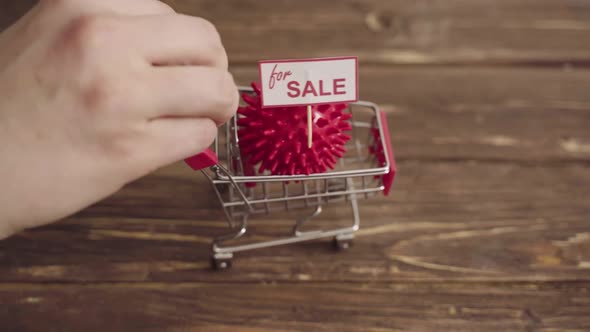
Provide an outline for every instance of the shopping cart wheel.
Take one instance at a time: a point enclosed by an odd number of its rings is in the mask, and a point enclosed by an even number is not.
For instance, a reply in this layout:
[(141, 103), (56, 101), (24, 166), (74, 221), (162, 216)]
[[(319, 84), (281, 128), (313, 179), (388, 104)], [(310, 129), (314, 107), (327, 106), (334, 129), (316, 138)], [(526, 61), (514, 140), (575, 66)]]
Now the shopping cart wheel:
[(230, 257), (212, 257), (211, 259), (211, 263), (212, 267), (216, 270), (224, 270), (228, 269), (232, 267), (232, 258)]
[(334, 238), (333, 243), (334, 247), (339, 251), (343, 251), (347, 250), (351, 247), (353, 246), (353, 242), (354, 236), (353, 234), (346, 234), (344, 235), (339, 235)]
[(220, 183), (222, 184), (217, 184), (215, 185), (220, 194), (224, 194), (228, 192), (229, 190), (229, 186), (228, 184)]

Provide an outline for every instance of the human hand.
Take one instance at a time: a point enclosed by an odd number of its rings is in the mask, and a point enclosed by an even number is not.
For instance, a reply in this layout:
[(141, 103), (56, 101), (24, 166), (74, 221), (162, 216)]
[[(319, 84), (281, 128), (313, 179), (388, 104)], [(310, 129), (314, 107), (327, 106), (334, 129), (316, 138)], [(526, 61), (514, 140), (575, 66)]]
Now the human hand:
[(219, 36), (212, 24), (202, 19), (176, 14), (170, 7), (156, 0), (41, 0), (39, 4), (17, 23), (0, 35), (0, 182), (2, 189), (0, 196), (0, 238), (68, 216), (114, 193), (127, 183), (166, 165), (204, 150), (215, 138), (218, 126), (233, 116), (239, 99), (235, 84), (227, 69), (227, 57)]

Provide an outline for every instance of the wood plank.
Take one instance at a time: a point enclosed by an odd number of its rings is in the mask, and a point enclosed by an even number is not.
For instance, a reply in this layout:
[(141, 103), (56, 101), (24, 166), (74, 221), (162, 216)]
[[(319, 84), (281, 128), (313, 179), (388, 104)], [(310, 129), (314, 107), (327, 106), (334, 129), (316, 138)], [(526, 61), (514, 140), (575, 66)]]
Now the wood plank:
[[(590, 157), (590, 132), (586, 129), (590, 124), (590, 96), (587, 92), (590, 87), (590, 76), (587, 71), (573, 68), (540, 70), (534, 69), (501, 69), (493, 67), (474, 68), (440, 67), (414, 67), (388, 68), (363, 65), (361, 69), (361, 79), (362, 98), (380, 103), (388, 111), (398, 111), (391, 116), (394, 144), (399, 157), (405, 159), (429, 159), (433, 158), (495, 160), (518, 160), (532, 162), (551, 160), (565, 161), (578, 160), (588, 161)], [(547, 6), (539, 8), (530, 1), (516, 3), (503, 1), (491, 3), (471, 0), (472, 5), (459, 1), (450, 2), (449, 8), (494, 5), (496, 9), (509, 8), (524, 16), (542, 12), (541, 8), (554, 8), (555, 13), (571, 13), (571, 8), (576, 8), (576, 15), (582, 15), (584, 6), (578, 1), (574, 2), (536, 1)], [(225, 14), (233, 0), (214, 5), (205, 1), (177, 1), (172, 4), (182, 10), (201, 8), (204, 13), (210, 11), (220, 11), (224, 13), (223, 17), (232, 17)], [(233, 71), (241, 84), (245, 84), (256, 78), (255, 67), (251, 65), (234, 67)], [(24, 6), (9, 0), (7, 13), (21, 12)], [(274, 6), (287, 6), (285, 2), (277, 1), (266, 10), (277, 10)], [(261, 8), (256, 4), (245, 3), (247, 8)], [(400, 4), (394, 1), (373, 4), (377, 5)], [(321, 4), (318, 11), (327, 10), (327, 5)], [(556, 10), (566, 5), (567, 10)], [(235, 15), (244, 15), (240, 9)], [(423, 8), (438, 7), (434, 5)]]
[(363, 63), (410, 64), (478, 64), (482, 63), (559, 65), (566, 63), (586, 65), (590, 57), (590, 27), (590, 3), (576, 0), (534, 0), (516, 1), (508, 0), (490, 1), (482, 0), (418, 1), (387, 0), (329, 1), (301, 0), (294, 4), (290, 1), (198, 0), (166, 0), (180, 12), (202, 16), (217, 24), (233, 63), (251, 63), (261, 59), (343, 55), (358, 54)]
[[(361, 99), (377, 102), (389, 115), (393, 144), (398, 158), (426, 160), (435, 159), (490, 160), (532, 162), (590, 160), (590, 93), (590, 75), (586, 70), (482, 68), (457, 68), (453, 67), (421, 68), (386, 68), (363, 65), (360, 72)], [(248, 85), (253, 80), (257, 80), (256, 67), (234, 67), (232, 70), (239, 84)]]
[[(142, 281), (303, 280), (339, 281), (478, 280), (506, 281), (511, 280), (590, 280), (590, 173), (585, 165), (530, 166), (511, 163), (424, 163), (400, 162), (400, 176), (391, 198), (382, 197), (361, 201), (362, 226), (354, 248), (344, 253), (336, 253), (326, 240), (237, 254), (233, 271), (214, 273), (209, 270), (209, 245), (211, 237), (228, 232), (221, 212), (204, 178), (178, 165), (136, 182), (106, 201), (56, 225), (26, 232), (0, 243), (0, 282)], [(287, 234), (295, 217), (281, 214), (252, 219), (249, 240), (257, 241)], [(350, 223), (350, 211), (342, 205), (330, 205), (316, 224), (324, 227)]]
[(46, 285), (37, 287), (18, 285), (0, 286), (0, 320), (6, 331), (32, 332), (37, 331), (167, 331), (171, 332), (190, 331), (360, 331), (374, 332), (395, 331), (573, 331), (587, 331), (590, 327), (590, 300), (588, 283), (558, 284), (536, 284), (532, 283), (500, 285), (474, 284), (332, 284), (314, 283), (292, 284), (220, 284), (119, 284), (75, 286)]
[[(490, 63), (499, 64), (560, 65), (565, 64), (587, 66), (590, 59), (590, 4), (577, 0), (530, 0), (520, 1), (452, 0), (439, 2), (427, 0), (405, 1), (362, 0), (325, 2), (310, 0), (299, 0), (295, 6), (291, 1), (213, 0), (166, 0), (180, 12), (204, 17), (217, 24), (233, 63), (252, 63), (261, 59), (343, 55), (358, 54), (363, 63), (408, 64), (475, 64)], [(35, 2), (31, 0), (5, 0), (0, 15), (0, 30), (12, 22)]]

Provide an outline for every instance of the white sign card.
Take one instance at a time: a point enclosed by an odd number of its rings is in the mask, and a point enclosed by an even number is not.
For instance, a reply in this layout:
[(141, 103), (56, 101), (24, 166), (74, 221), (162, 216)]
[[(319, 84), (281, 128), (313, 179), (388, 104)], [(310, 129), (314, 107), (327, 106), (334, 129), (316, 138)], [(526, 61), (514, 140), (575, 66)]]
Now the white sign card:
[(306, 106), (320, 104), (358, 101), (358, 57), (335, 57), (331, 58), (301, 59), (297, 60), (272, 60), (259, 62), (259, 71), (262, 94), (262, 107), (297, 106)]

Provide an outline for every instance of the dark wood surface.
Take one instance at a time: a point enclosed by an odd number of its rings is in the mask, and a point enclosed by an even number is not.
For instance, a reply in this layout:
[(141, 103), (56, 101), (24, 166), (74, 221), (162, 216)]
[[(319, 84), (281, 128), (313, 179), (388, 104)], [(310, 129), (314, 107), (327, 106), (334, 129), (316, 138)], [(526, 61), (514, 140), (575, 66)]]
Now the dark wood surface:
[[(232, 71), (242, 85), (257, 77), (255, 63), (259, 59), (359, 54), (361, 61), (361, 98), (379, 103), (387, 113), (400, 172), (391, 198), (379, 197), (361, 202), (362, 227), (351, 251), (336, 253), (326, 240), (237, 254), (234, 269), (220, 273), (209, 270), (209, 239), (225, 231), (222, 213), (205, 179), (178, 163), (131, 184), (112, 197), (58, 224), (24, 232), (0, 243), (0, 330), (5, 331), (524, 331), (590, 331), (590, 70), (590, 3), (576, 0), (489, 0), (409, 1), (361, 0), (351, 1), (169, 0), (178, 11), (203, 16), (218, 24), (232, 61)], [(251, 240), (269, 239), (288, 230), (290, 218), (280, 214), (254, 220)], [(5, 0), (0, 6), (0, 27), (14, 21), (33, 1)], [(330, 205), (320, 223), (336, 224), (349, 219), (349, 211)]]

